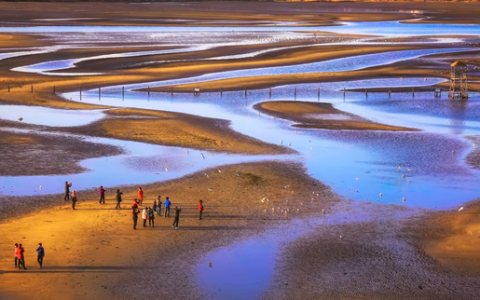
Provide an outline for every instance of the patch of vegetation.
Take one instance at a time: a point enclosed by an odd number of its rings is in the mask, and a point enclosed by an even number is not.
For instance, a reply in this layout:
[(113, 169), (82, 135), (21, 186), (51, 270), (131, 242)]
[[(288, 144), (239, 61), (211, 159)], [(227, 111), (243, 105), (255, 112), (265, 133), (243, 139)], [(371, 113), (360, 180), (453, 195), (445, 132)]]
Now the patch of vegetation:
[(251, 173), (244, 173), (246, 174), (242, 174), (242, 175), (246, 180), (249, 184), (255, 185), (259, 185), (261, 182), (262, 181), (262, 177)]

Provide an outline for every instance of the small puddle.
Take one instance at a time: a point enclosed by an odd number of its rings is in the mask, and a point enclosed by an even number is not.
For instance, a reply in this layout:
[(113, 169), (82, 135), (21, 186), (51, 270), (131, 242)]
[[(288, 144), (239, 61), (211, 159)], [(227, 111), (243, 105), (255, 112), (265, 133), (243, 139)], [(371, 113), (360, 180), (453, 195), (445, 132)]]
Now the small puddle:
[(105, 116), (101, 110), (65, 110), (34, 106), (6, 105), (2, 105), (0, 112), (0, 119), (21, 122), (29, 124), (56, 127), (70, 127), (86, 125), (99, 120)]
[(196, 269), (198, 276), (197, 284), (207, 293), (211, 299), (230, 299), (234, 300), (249, 299), (258, 299), (270, 284), (274, 270), (275, 260), (275, 255), (278, 245), (263, 238), (254, 238), (211, 252), (204, 257)]

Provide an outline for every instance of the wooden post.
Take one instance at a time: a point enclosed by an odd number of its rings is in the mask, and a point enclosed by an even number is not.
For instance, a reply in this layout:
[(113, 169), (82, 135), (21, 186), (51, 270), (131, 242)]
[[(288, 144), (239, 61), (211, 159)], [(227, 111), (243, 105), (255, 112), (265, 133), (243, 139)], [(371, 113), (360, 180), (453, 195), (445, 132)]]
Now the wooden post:
[(295, 86), (294, 93), (294, 97), (296, 100), (296, 88)]
[(31, 93), (33, 93), (33, 85), (31, 85)]
[(344, 99), (345, 97), (345, 92), (346, 94), (345, 88), (344, 86), (343, 93)]
[(320, 100), (320, 88), (318, 88), (318, 100)]
[(54, 85), (53, 90), (53, 94), (56, 94), (55, 87)]
[(173, 95), (173, 87), (171, 87), (171, 95)]
[(80, 100), (82, 100), (82, 87), (80, 87)]
[(124, 86), (122, 86), (122, 97), (124, 97)]
[(244, 91), (246, 97), (247, 95), (247, 88), (245, 86), (245, 93)]
[(101, 88), (99, 86), (98, 94), (100, 100), (101, 97)]
[(368, 96), (368, 90), (366, 88), (365, 91), (366, 96)]
[(270, 87), (269, 92), (269, 96), (271, 99), (272, 94), (272, 90)]
[(413, 87), (412, 89), (412, 97), (416, 96), (415, 95), (415, 92)]
[(150, 95), (150, 87), (148, 85), (148, 95)]
[(391, 95), (391, 89), (389, 87), (388, 92), (390, 98)]
[(221, 87), (220, 91), (220, 95), (223, 96), (223, 89)]

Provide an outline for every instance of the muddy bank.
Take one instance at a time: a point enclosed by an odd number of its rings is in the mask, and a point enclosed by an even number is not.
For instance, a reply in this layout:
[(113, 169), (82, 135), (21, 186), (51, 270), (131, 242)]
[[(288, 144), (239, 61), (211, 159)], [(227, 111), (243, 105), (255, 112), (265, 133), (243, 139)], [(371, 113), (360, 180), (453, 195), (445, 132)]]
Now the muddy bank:
[(271, 116), (289, 120), (300, 123), (292, 125), (293, 127), (306, 128), (331, 129), (336, 130), (372, 130), (395, 131), (416, 131), (416, 129), (393, 126), (383, 124), (375, 123), (353, 114), (344, 112), (334, 108), (331, 103), (320, 103), (293, 101), (269, 101), (255, 104), (253, 107), (261, 112)]
[[(76, 212), (63, 203), (61, 195), (51, 196), (51, 203), (56, 202), (58, 206), (44, 210), (36, 209), (34, 214), (24, 214), (14, 219), (4, 220), (0, 225), (1, 231), (6, 234), (0, 248), (1, 257), (7, 257), (14, 242), (22, 242), (26, 249), (26, 264), (31, 269), (24, 272), (21, 286), (13, 283), (18, 281), (18, 272), (11, 267), (12, 260), (1, 260), (2, 278), (0, 285), (3, 299), (50, 299), (61, 293), (72, 299), (111, 297), (116, 299), (149, 298), (204, 298), (203, 292), (195, 283), (195, 266), (206, 252), (227, 245), (236, 239), (257, 234), (268, 228), (289, 220), (290, 216), (283, 213), (264, 212), (274, 207), (299, 208), (298, 217), (305, 216), (341, 201), (328, 187), (306, 175), (301, 165), (275, 162), (222, 166), (220, 174), (217, 169), (205, 170), (180, 179), (142, 186), (145, 192), (145, 205), (150, 205), (158, 195), (169, 196), (174, 204), (183, 206), (179, 231), (171, 228), (173, 218), (156, 218), (155, 228), (144, 228), (139, 224), (137, 232), (133, 230), (130, 209), (131, 199), (136, 196), (137, 186), (123, 187), (123, 210), (115, 210), (113, 186), (107, 192), (107, 204), (102, 206), (97, 203), (96, 191), (78, 191), (79, 201)], [(36, 244), (42, 241), (46, 250), (45, 268), (40, 270), (34, 265)], [(199, 199), (203, 199), (206, 208), (203, 221), (198, 220), (197, 205)], [(35, 208), (36, 199), (30, 197), (24, 201)], [(175, 287), (180, 285), (181, 289), (172, 296), (172, 290), (164, 286)], [(318, 194), (312, 203), (312, 190)], [(269, 197), (269, 202), (262, 203), (261, 198)], [(17, 211), (23, 208), (16, 206)], [(1, 211), (12, 210), (5, 208)]]
[(80, 161), (90, 158), (119, 155), (123, 150), (113, 146), (82, 141), (83, 140), (73, 137), (59, 134), (55, 136), (29, 133), (12, 133), (0, 129), (0, 151), (2, 155), (0, 162), (0, 176), (21, 176), (74, 174), (88, 171), (79, 165)]
[[(426, 213), (427, 217), (431, 212), (410, 212), (404, 209), (390, 206), (362, 204), (352, 212), (359, 220), (352, 222), (342, 219), (342, 208), (336, 212), (341, 216), (329, 220), (328, 215), (323, 223), (314, 228), (315, 232), (287, 245), (279, 258), (272, 286), (263, 298), (269, 299), (402, 299), (474, 299), (478, 291), (478, 278), (459, 274), (442, 270), (437, 261), (428, 255), (418, 243), (415, 229), (405, 225), (406, 221), (418, 226)], [(356, 218), (351, 215), (345, 215), (349, 218)]]

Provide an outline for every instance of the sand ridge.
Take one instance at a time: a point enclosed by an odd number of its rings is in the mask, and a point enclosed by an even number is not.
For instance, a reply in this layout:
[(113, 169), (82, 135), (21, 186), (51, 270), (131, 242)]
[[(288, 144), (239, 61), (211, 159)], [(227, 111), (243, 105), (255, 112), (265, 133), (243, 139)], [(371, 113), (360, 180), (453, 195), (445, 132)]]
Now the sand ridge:
[(305, 128), (331, 129), (336, 130), (372, 130), (395, 131), (415, 131), (415, 129), (375, 123), (356, 115), (344, 112), (333, 107), (332, 103), (320, 103), (296, 101), (271, 101), (254, 104), (254, 108), (263, 113), (272, 116), (293, 121), (299, 123), (292, 125), (294, 127)]

